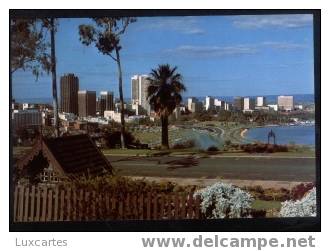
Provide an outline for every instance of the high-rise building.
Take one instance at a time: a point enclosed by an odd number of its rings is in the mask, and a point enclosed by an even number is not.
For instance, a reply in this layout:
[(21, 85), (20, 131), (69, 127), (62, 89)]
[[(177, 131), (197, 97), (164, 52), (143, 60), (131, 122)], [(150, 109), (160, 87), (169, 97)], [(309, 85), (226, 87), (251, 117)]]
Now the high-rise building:
[(199, 101), (195, 101), (197, 102), (192, 102), (191, 105), (191, 109), (192, 107), (191, 112), (193, 113), (202, 112), (203, 110), (203, 103)]
[(249, 97), (245, 97), (244, 100), (244, 105), (243, 110), (246, 111), (251, 111), (255, 109), (255, 99)]
[(208, 110), (214, 110), (215, 108), (215, 101), (213, 97), (207, 96), (206, 95), (205, 104), (205, 109)]
[(191, 111), (192, 111), (192, 103), (194, 103), (198, 101), (197, 98), (193, 97), (189, 97), (191, 98), (188, 98), (188, 110)]
[(238, 111), (242, 111), (244, 108), (244, 98), (239, 96), (235, 96), (237, 97), (234, 97), (233, 108), (234, 110)]
[(261, 107), (262, 106), (266, 106), (267, 105), (266, 102), (266, 98), (263, 96), (258, 96), (256, 100), (256, 106)]
[(139, 102), (139, 77), (138, 75), (134, 75), (131, 79), (131, 94), (132, 104), (138, 104)]
[(79, 91), (78, 92), (78, 111), (79, 117), (83, 117), (94, 116), (96, 115), (96, 92), (94, 91), (81, 90)]
[(215, 107), (217, 111), (224, 110), (226, 110), (226, 107), (227, 103), (225, 101), (217, 99), (215, 99), (214, 102)]
[(61, 112), (72, 113), (76, 115), (78, 115), (78, 99), (79, 81), (78, 77), (73, 74), (67, 74), (63, 76), (62, 76), (60, 80), (60, 108)]
[(278, 100), (277, 105), (278, 103), (278, 109), (281, 110), (288, 111), (292, 111), (294, 108), (294, 101), (293, 96), (278, 96)]
[(30, 109), (32, 110), (15, 110), (12, 115), (13, 123), (13, 128), (17, 129), (29, 127), (38, 127), (42, 125), (42, 114), (40, 111)]
[(114, 96), (113, 92), (105, 91), (101, 91), (100, 94), (99, 105), (99, 109), (100, 113), (103, 117), (104, 113), (104, 111), (114, 110), (115, 109), (114, 104)]
[(150, 84), (149, 80), (147, 78), (150, 76), (146, 75), (134, 75), (131, 79), (131, 100), (132, 104), (136, 104), (141, 106), (147, 114), (150, 114), (151, 108), (148, 99), (148, 88)]

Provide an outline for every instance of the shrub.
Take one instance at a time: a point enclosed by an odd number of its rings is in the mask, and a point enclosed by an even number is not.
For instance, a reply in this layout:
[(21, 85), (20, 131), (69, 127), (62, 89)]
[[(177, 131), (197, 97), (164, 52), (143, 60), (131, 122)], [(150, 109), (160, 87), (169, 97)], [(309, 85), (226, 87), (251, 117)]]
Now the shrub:
[(124, 195), (128, 193), (145, 194), (149, 192), (160, 193), (166, 193), (166, 194), (174, 192), (174, 191), (179, 192), (187, 193), (196, 189), (195, 186), (181, 186), (175, 183), (171, 182), (161, 182), (149, 181), (145, 179), (134, 179), (117, 175), (113, 176), (106, 176), (91, 178), (87, 178), (83, 177), (72, 182), (62, 184), (63, 188), (72, 185), (77, 189), (81, 189), (94, 190), (97, 192), (101, 192), (120, 195)]
[(266, 153), (283, 152), (288, 152), (288, 147), (285, 145), (272, 145), (260, 143), (255, 143), (253, 144), (244, 144), (240, 146), (241, 150), (242, 150), (249, 153)]
[(292, 188), (291, 193), (291, 199), (294, 200), (298, 200), (302, 198), (306, 193), (314, 187), (314, 184), (312, 183), (301, 183)]
[(244, 191), (239, 188), (229, 184), (219, 182), (214, 184), (203, 189), (199, 190), (195, 192), (194, 196), (200, 196), (202, 201), (201, 204), (201, 210), (206, 218), (234, 218), (247, 216), (251, 208), (251, 204), (253, 200), (252, 196), (248, 193)]
[(216, 152), (214, 151), (219, 151), (219, 149), (215, 146), (212, 146), (208, 147), (207, 151)]
[(183, 142), (175, 143), (172, 148), (175, 149), (182, 149), (191, 148), (195, 146), (195, 141), (191, 139), (192, 140), (188, 140)]
[(280, 212), (280, 216), (283, 217), (301, 217), (316, 216), (316, 189), (315, 187), (312, 189), (307, 193), (305, 195), (301, 200), (291, 201), (293, 200), (282, 202), (282, 206)]
[(248, 191), (255, 199), (270, 201), (276, 200), (277, 201), (285, 201), (290, 199), (290, 190), (283, 188), (278, 189), (270, 188), (263, 188), (262, 186), (258, 185), (256, 186), (252, 186), (244, 187), (244, 190)]
[(260, 210), (252, 209), (250, 212), (251, 217), (254, 218), (262, 218), (266, 217), (267, 211), (263, 209)]
[[(116, 146), (121, 145), (121, 132), (119, 131), (115, 131), (111, 132), (108, 132), (104, 134), (104, 139), (106, 143), (107, 147), (111, 148), (115, 148)], [(126, 131), (125, 132), (124, 136), (126, 145), (129, 145), (134, 143), (135, 142), (135, 138), (134, 137), (130, 132)]]
[(227, 146), (229, 146), (233, 143), (229, 140), (225, 140), (224, 144)]

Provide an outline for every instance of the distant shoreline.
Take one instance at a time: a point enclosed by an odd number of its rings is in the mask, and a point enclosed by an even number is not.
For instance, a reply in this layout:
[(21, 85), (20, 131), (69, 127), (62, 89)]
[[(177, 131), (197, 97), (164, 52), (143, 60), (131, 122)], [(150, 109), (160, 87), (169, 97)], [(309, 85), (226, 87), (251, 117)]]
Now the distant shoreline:
[(242, 130), (240, 134), (241, 138), (245, 139), (246, 138), (245, 135), (247, 132), (249, 128), (246, 128)]

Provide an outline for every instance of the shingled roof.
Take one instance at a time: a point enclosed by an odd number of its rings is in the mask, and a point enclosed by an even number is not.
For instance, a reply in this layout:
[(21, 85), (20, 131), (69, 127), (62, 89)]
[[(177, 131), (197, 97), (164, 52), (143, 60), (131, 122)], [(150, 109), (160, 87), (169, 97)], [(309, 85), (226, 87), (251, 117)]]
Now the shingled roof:
[(17, 162), (18, 169), (26, 167), (40, 151), (46, 159), (62, 174), (69, 177), (75, 177), (83, 175), (92, 177), (107, 174), (112, 174), (112, 167), (110, 163), (87, 134), (81, 134), (79, 135), (67, 136), (56, 138), (44, 138), (35, 145), (30, 153), (29, 153)]

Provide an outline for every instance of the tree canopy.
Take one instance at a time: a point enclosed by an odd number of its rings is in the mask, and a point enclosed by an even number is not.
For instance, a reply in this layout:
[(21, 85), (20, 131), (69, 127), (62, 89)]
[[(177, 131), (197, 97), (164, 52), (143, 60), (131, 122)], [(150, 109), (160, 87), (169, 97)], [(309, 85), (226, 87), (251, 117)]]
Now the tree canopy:
[(186, 87), (182, 82), (182, 75), (176, 72), (178, 67), (171, 68), (169, 64), (165, 64), (163, 65), (159, 65), (157, 69), (152, 69), (148, 81), (150, 81), (150, 84), (148, 88), (148, 98), (150, 103), (153, 107), (155, 111), (158, 115), (162, 115), (169, 116), (173, 111), (177, 105), (179, 105), (182, 100), (181, 92), (186, 91)]
[(50, 44), (47, 40), (47, 33), (50, 28), (50, 21), (47, 19), (12, 19), (10, 25), (10, 34), (11, 32), (10, 43), (11, 53), (10, 57), (11, 69), (11, 73), (15, 73), (14, 72), (19, 69), (26, 70), (31, 70), (33, 74), (37, 77), (44, 71), (49, 73), (51, 69), (51, 63), (49, 51)]

